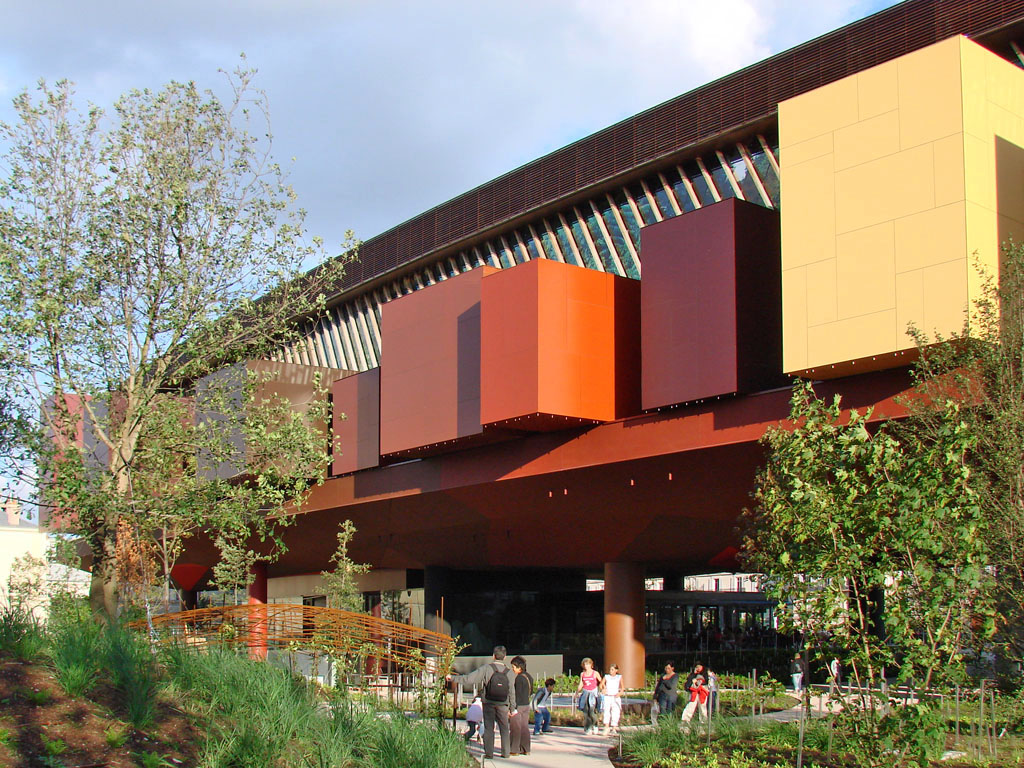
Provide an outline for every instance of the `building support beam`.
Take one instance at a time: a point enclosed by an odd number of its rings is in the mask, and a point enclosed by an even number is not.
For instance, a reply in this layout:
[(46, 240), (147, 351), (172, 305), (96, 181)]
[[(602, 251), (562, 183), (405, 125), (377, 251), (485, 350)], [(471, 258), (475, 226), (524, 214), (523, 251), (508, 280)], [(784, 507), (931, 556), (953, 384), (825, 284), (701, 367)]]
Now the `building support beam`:
[(248, 604), (254, 608), (250, 613), (249, 657), (255, 659), (267, 659), (267, 644), (268, 624), (266, 608), (268, 591), (267, 584), (267, 568), (266, 563), (256, 563), (252, 569), (252, 580), (248, 588)]
[(644, 567), (640, 563), (605, 563), (604, 570), (605, 581), (604, 602), (605, 649), (604, 664), (606, 670), (613, 663), (617, 663), (623, 676), (624, 688), (643, 688), (645, 681), (645, 594)]

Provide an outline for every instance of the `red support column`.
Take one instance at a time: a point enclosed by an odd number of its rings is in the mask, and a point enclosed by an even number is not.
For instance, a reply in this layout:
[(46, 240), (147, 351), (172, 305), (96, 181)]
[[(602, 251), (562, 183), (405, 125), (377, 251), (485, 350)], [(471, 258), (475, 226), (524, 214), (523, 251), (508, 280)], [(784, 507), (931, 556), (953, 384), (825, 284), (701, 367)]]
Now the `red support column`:
[(265, 660), (267, 656), (267, 642), (268, 626), (266, 605), (267, 601), (267, 567), (265, 563), (258, 563), (253, 566), (252, 573), (253, 580), (248, 587), (248, 604), (252, 607), (250, 613), (250, 625), (248, 645), (250, 658)]
[(605, 647), (604, 666), (606, 670), (612, 662), (619, 665), (625, 688), (643, 688), (645, 680), (645, 586), (643, 565), (634, 563), (606, 563), (604, 567), (605, 583), (604, 601), (605, 619)]

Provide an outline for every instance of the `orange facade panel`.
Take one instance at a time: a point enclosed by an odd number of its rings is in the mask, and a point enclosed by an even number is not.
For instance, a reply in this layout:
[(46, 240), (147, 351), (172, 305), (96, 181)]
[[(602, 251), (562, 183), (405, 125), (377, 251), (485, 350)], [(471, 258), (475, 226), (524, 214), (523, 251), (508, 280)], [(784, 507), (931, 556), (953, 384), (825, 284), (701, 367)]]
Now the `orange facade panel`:
[(332, 402), (333, 458), (331, 475), (340, 475), (378, 466), (380, 449), (380, 389), (381, 373), (379, 368), (375, 368), (334, 382), (331, 389)]
[(537, 259), (490, 275), (482, 281), (481, 322), (481, 420), (483, 425), (532, 430), (560, 429), (577, 424), (610, 421), (639, 411), (639, 282), (545, 259)]
[(382, 353), (380, 383), (380, 452), (383, 457), (398, 458), (428, 451), (441, 450), (455, 442), (481, 434), (480, 409), (480, 313), (481, 279), (494, 268), (482, 267), (384, 304), (382, 308)]

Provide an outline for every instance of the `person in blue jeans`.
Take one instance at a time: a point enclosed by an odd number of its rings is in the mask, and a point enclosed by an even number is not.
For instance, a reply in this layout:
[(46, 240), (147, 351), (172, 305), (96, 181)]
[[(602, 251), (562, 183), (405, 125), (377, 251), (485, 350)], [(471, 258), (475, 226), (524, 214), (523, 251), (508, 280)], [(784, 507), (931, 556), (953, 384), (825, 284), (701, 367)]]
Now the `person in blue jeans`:
[(551, 702), (551, 698), (555, 682), (554, 678), (547, 678), (543, 687), (539, 689), (533, 698), (531, 704), (534, 710), (534, 725), (533, 734), (548, 733), (553, 732), (550, 726), (551, 716), (550, 710)]

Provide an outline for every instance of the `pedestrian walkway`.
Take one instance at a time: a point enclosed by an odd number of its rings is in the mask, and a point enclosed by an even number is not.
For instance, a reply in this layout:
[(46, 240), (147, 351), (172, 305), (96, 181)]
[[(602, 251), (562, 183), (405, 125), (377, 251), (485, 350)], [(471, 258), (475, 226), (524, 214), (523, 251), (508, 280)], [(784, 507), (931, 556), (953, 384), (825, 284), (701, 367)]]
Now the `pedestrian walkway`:
[[(578, 727), (553, 727), (553, 732), (532, 738), (530, 755), (511, 756), (508, 760), (497, 756), (500, 752), (500, 737), (496, 738), (495, 749), (495, 758), (484, 760), (484, 768), (495, 766), (529, 766), (533, 768), (610, 768), (611, 764), (608, 758), (608, 749), (618, 742), (615, 737), (604, 737), (597, 735), (584, 736), (582, 729)], [(482, 745), (474, 741), (469, 744), (470, 754), (479, 766), (483, 754)]]

